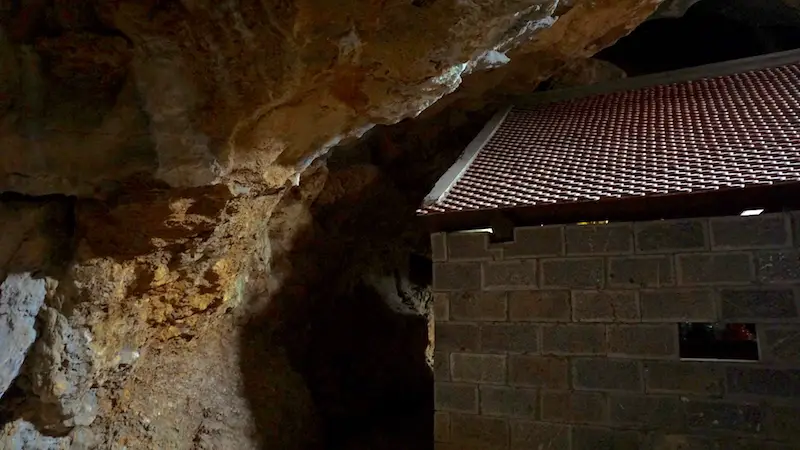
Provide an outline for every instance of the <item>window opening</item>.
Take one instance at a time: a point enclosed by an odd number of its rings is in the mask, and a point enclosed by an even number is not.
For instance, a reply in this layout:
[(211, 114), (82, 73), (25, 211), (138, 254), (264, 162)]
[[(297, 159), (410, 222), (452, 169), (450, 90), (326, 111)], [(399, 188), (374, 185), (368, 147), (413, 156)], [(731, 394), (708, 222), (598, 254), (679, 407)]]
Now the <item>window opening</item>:
[(757, 333), (755, 324), (749, 323), (679, 323), (680, 359), (693, 360), (759, 361), (759, 350)]

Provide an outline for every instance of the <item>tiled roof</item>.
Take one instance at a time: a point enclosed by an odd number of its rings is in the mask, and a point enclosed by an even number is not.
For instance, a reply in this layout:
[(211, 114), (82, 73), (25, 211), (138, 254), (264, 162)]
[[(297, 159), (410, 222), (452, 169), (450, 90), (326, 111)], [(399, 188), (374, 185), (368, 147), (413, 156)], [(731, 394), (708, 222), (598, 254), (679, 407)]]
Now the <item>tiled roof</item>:
[(417, 211), (423, 215), (452, 212), (595, 201), (606, 199), (674, 194), (800, 181), (800, 63), (718, 77), (605, 94), (531, 107), (512, 109), (455, 183), (441, 196)]

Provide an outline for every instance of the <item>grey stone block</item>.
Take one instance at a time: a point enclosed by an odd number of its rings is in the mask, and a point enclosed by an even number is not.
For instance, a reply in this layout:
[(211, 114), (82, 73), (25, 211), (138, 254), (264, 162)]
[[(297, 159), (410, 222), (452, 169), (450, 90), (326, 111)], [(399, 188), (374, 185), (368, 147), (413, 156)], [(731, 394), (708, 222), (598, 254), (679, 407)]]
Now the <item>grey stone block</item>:
[(449, 298), (448, 294), (442, 293), (433, 293), (433, 308), (434, 320), (442, 322), (449, 320)]
[(473, 291), (471, 292), (461, 292), (448, 294), (449, 300), (449, 317), (454, 321), (505, 321), (507, 313), (507, 294), (503, 292), (487, 292)]
[(492, 384), (502, 384), (506, 382), (506, 355), (495, 355), (464, 353), (453, 353), (451, 356), (451, 378), (457, 382), (485, 383)]
[(604, 263), (602, 258), (574, 258), (572, 259), (558, 259), (544, 260), (541, 262), (542, 276), (542, 286), (548, 288), (601, 288), (604, 284)]
[(481, 414), (511, 417), (535, 417), (537, 413), (538, 395), (538, 390), (521, 388), (506, 387), (480, 386), (480, 396)]
[(449, 353), (445, 352), (435, 351), (434, 354), (433, 366), (434, 378), (437, 381), (450, 381), (450, 360)]
[(719, 253), (717, 254), (685, 254), (677, 256), (679, 278), (679, 282), (684, 285), (704, 285), (724, 283), (730, 284), (735, 283), (746, 284), (754, 281), (754, 271), (751, 254), (746, 253)]
[(436, 412), (434, 415), (434, 442), (446, 442), (450, 440), (450, 417), (449, 413), (445, 412)]
[(456, 351), (475, 351), (479, 350), (480, 344), (480, 332), (478, 326), (474, 324), (460, 324), (444, 322), (442, 323), (436, 323), (434, 328), (435, 340), (434, 342), (436, 350), (443, 351), (451, 350)]
[(609, 264), (609, 286), (616, 287), (656, 287), (669, 286), (674, 284), (674, 277), (673, 266), (671, 257), (665, 256), (646, 256), (644, 257), (627, 257), (611, 258)]
[(601, 291), (573, 291), (572, 295), (573, 301), (573, 320), (580, 322), (615, 322), (638, 321), (640, 317), (636, 291), (623, 291), (603, 290)]
[(481, 290), (481, 268), (480, 263), (469, 263), (442, 262), (433, 264), (433, 291), (454, 291), (477, 290)]
[(799, 317), (796, 303), (795, 294), (792, 289), (725, 289), (720, 291), (721, 311), (721, 319), (726, 320), (762, 320), (766, 319), (773, 320), (790, 320)]
[(590, 225), (576, 225), (566, 227), (566, 246), (567, 254), (574, 255), (603, 254), (625, 254), (633, 252), (633, 232), (631, 224), (625, 223), (620, 224)]
[(646, 389), (648, 393), (674, 393), (683, 394), (716, 395), (722, 395), (725, 377), (724, 368), (717, 363), (709, 362), (696, 362), (682, 361), (678, 362), (656, 361), (647, 361), (644, 370), (646, 382)]
[(766, 283), (800, 282), (800, 251), (788, 251), (763, 252), (757, 255), (756, 265), (758, 273), (759, 280)]
[(484, 289), (526, 289), (535, 288), (537, 284), (536, 260), (515, 260), (513, 261), (507, 261), (487, 262), (482, 265), (483, 279), (483, 285)]
[(548, 391), (542, 393), (542, 409), (541, 416), (543, 421), (582, 424), (597, 424), (606, 422), (608, 418), (608, 407), (605, 395), (600, 393), (582, 392), (562, 392)]
[(769, 417), (767, 428), (769, 437), (795, 443), (800, 443), (800, 428), (798, 425), (798, 418), (800, 418), (800, 407), (797, 405), (792, 406), (780, 405), (774, 405), (768, 409)]
[(509, 293), (509, 321), (569, 321), (570, 317), (570, 291), (513, 291)]
[(640, 363), (634, 360), (595, 358), (587, 358), (583, 359), (574, 359), (573, 364), (573, 377), (574, 385), (577, 389), (642, 392), (643, 387)]
[(439, 262), (446, 261), (447, 257), (446, 238), (446, 233), (432, 233), (430, 236), (431, 243), (432, 259), (435, 262)]
[(757, 248), (789, 246), (791, 241), (790, 236), (789, 217), (784, 214), (769, 214), (757, 216), (743, 217), (738, 216), (718, 218), (714, 218), (710, 220), (711, 229), (712, 247), (719, 249), (734, 249)]
[(774, 362), (792, 364), (800, 364), (800, 326), (784, 327), (773, 326), (771, 327), (764, 327), (757, 330), (762, 342), (762, 348), (764, 360)]
[(512, 450), (550, 449), (555, 450), (568, 449), (570, 445), (570, 430), (569, 426), (559, 425), (539, 422), (523, 421), (512, 421), (510, 425), (511, 435), (510, 445)]
[(438, 382), (434, 384), (434, 404), (437, 411), (464, 412), (478, 414), (478, 391), (476, 386), (467, 384), (458, 384), (452, 383)]
[(492, 254), (489, 250), (489, 234), (480, 232), (456, 232), (447, 234), (446, 242), (447, 256), (449, 261), (473, 261), (490, 260), (493, 258)]
[(559, 256), (564, 254), (564, 246), (563, 227), (559, 226), (540, 226), (536, 227), (519, 227), (514, 230), (514, 242), (502, 244), (504, 258), (520, 258), (550, 256)]
[(714, 441), (717, 446), (713, 450), (797, 450), (796, 445), (788, 445), (773, 441), (769, 441), (762, 439), (756, 438), (730, 437), (719, 437)]
[[(451, 440), (460, 444), (471, 444), (493, 448), (503, 448), (507, 446), (509, 441), (509, 428), (507, 420), (500, 418), (474, 415), (454, 414), (451, 417)], [(458, 448), (464, 448), (463, 445)]]
[(678, 358), (678, 328), (675, 324), (655, 325), (643, 325), (624, 325), (608, 327), (608, 347), (609, 355), (617, 356), (651, 358)]
[(640, 302), (642, 321), (678, 322), (715, 322), (717, 318), (715, 303), (712, 291), (706, 290), (663, 289), (659, 290), (644, 290), (640, 292)]
[(542, 329), (542, 352), (548, 354), (591, 355), (606, 353), (606, 329), (604, 325), (581, 324), (569, 325), (545, 325)]
[(548, 389), (565, 389), (569, 387), (569, 366), (568, 361), (564, 358), (532, 356), (524, 355), (509, 355), (508, 365), (509, 367), (509, 383), (512, 385), (540, 387)]
[(760, 407), (756, 405), (728, 403), (713, 401), (692, 400), (685, 403), (686, 417), (689, 428), (711, 431), (729, 431), (751, 433), (755, 434), (763, 431), (764, 425), (764, 415)]
[(636, 250), (643, 253), (695, 250), (702, 250), (707, 248), (706, 229), (706, 221), (702, 219), (692, 219), (688, 220), (674, 220), (638, 223), (635, 226)]
[(792, 236), (793, 241), (795, 247), (800, 247), (800, 211), (794, 211), (789, 215), (791, 216)]
[(727, 368), (726, 377), (729, 394), (741, 394), (776, 397), (787, 399), (800, 399), (800, 370), (782, 370), (753, 367), (743, 367), (736, 366)]
[(686, 434), (680, 434), (673, 432), (656, 432), (650, 434), (646, 447), (642, 447), (648, 450), (733, 450), (733, 446), (720, 447), (717, 439), (710, 437), (688, 435)]
[(489, 324), (481, 326), (481, 345), (483, 350), (491, 351), (539, 353), (539, 325), (516, 323), (514, 324)]
[(612, 423), (626, 427), (637, 427), (664, 430), (681, 430), (684, 426), (684, 417), (682, 404), (678, 397), (633, 395), (625, 394), (614, 394), (609, 397), (610, 411), (610, 419)]
[(573, 427), (572, 432), (572, 450), (642, 450), (643, 437), (640, 433), (633, 431), (626, 431), (603, 428)]

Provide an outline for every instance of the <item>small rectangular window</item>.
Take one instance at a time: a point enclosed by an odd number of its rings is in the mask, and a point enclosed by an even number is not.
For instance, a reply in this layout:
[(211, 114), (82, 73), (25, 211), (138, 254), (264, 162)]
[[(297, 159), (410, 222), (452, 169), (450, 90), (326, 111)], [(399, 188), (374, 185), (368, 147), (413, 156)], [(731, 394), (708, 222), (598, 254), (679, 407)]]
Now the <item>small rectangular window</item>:
[(681, 359), (694, 360), (754, 361), (759, 361), (759, 347), (755, 324), (749, 323), (682, 323), (679, 324), (680, 354)]

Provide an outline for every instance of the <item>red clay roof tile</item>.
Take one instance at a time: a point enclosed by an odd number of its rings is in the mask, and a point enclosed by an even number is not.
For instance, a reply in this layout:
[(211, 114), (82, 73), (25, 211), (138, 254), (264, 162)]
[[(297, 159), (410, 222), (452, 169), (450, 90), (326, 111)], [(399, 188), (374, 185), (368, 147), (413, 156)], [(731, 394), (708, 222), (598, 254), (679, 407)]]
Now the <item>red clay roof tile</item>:
[(725, 76), (606, 94), (531, 107), (512, 109), (460, 177), (437, 201), (418, 210), (421, 215), (451, 212), (591, 201), (606, 199), (673, 194), (800, 181), (800, 67), (800, 63)]

